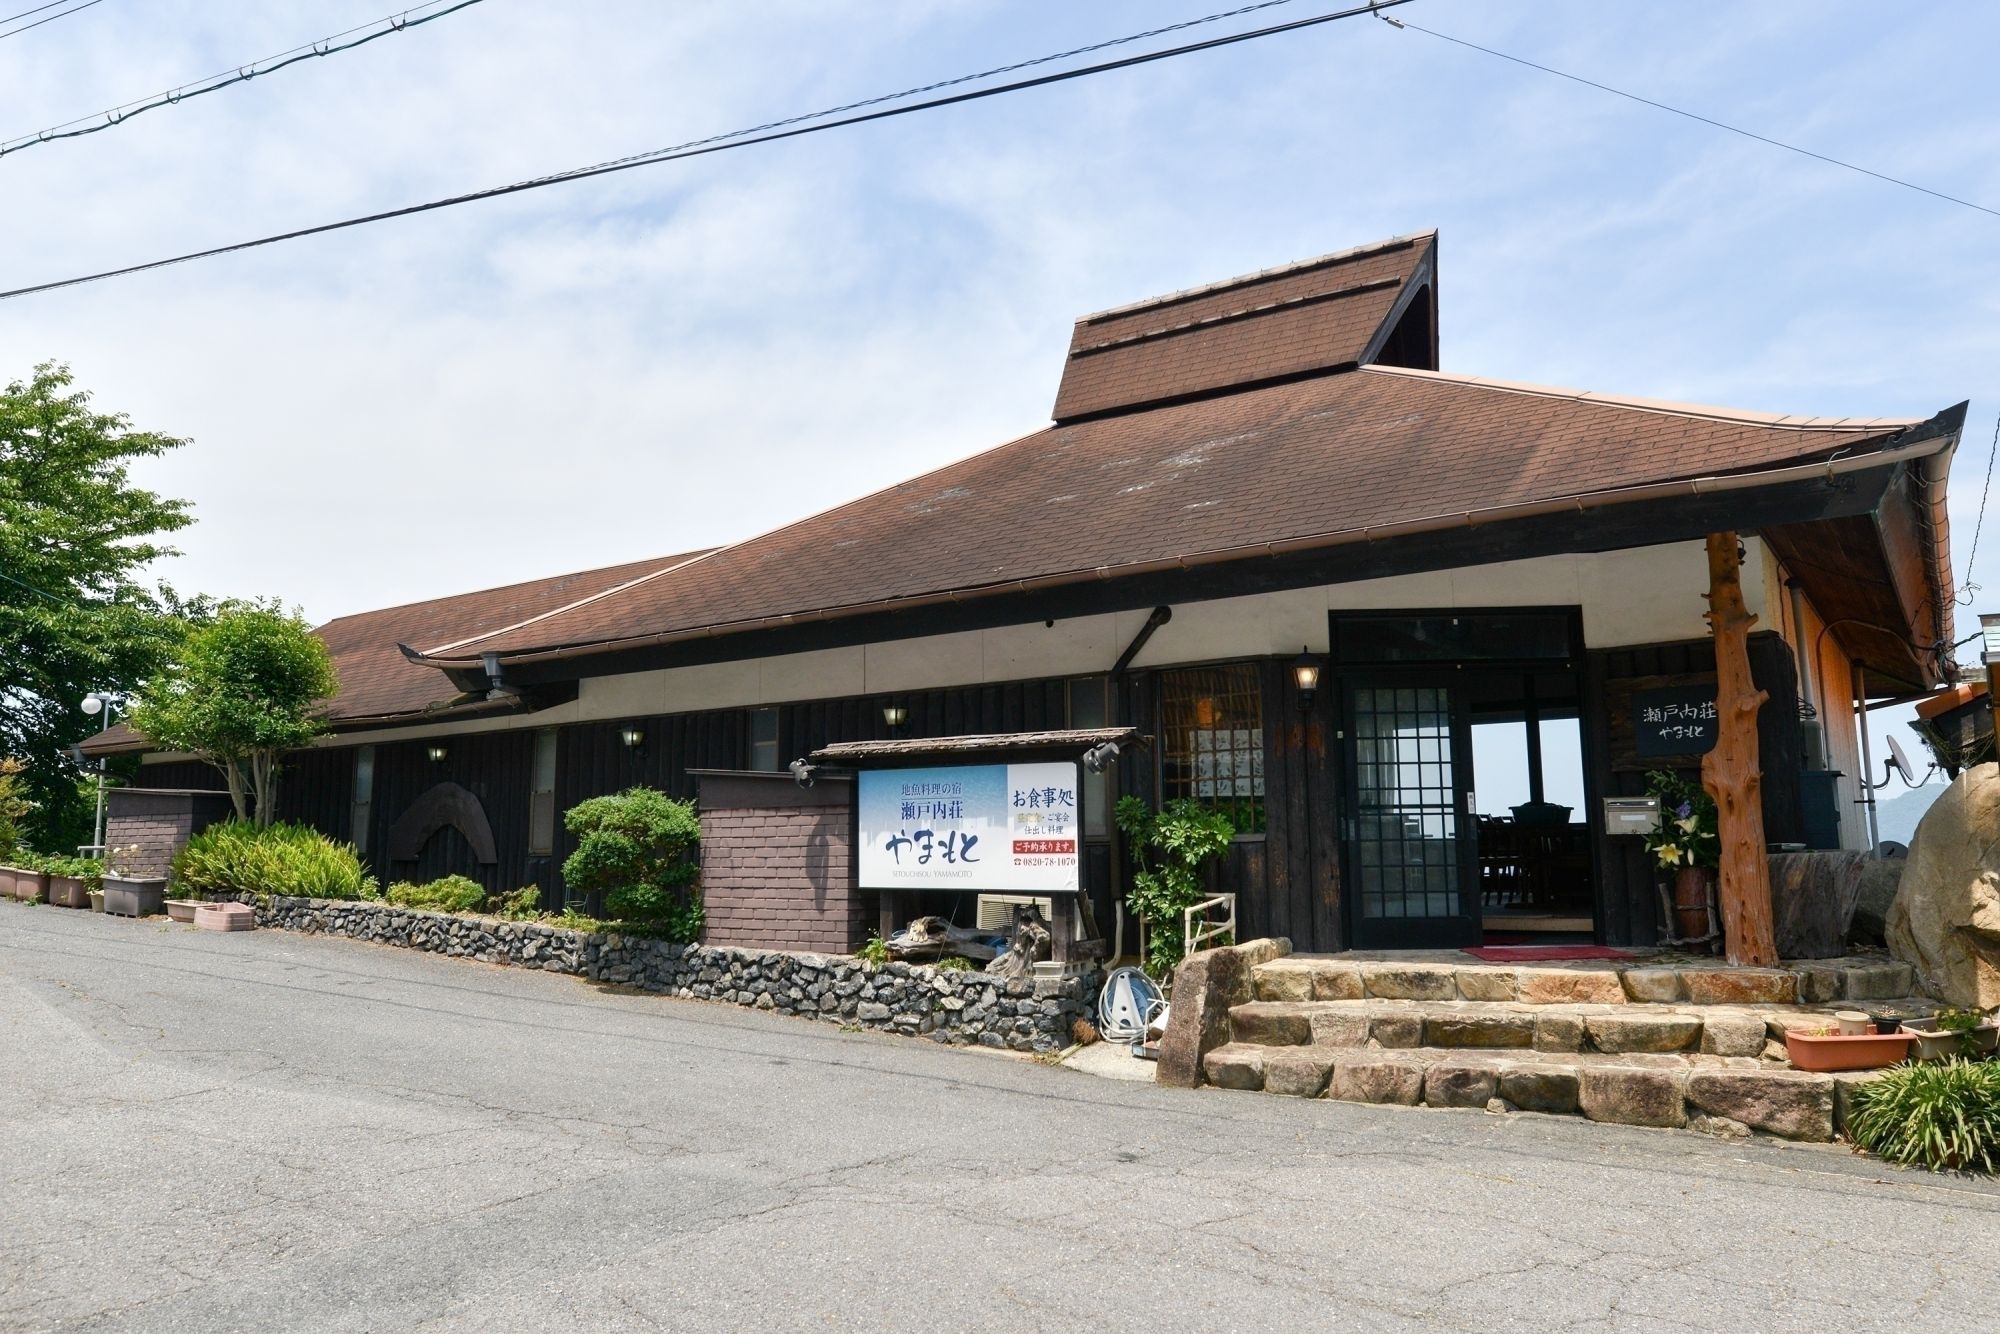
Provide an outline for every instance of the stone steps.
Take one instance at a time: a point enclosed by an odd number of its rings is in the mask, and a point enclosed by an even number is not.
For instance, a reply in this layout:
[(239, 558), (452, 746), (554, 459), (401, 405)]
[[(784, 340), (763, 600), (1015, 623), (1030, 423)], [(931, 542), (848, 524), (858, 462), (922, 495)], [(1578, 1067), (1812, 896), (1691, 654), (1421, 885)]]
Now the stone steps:
[(1275, 1046), (1233, 1042), (1210, 1051), (1202, 1061), (1207, 1082), (1218, 1087), (1369, 1103), (1571, 1114), (1606, 1123), (1696, 1129), (1734, 1136), (1756, 1131), (1794, 1140), (1827, 1142), (1838, 1132), (1850, 1089), (1873, 1075), (1814, 1075), (1749, 1059), (1705, 1054), (1490, 1051), (1424, 1047), (1397, 1049), (1359, 1047)]
[(1277, 1002), (1381, 1000), (1507, 1002), (1531, 1005), (1654, 1003), (1784, 1005), (1874, 1001), (1910, 996), (1917, 984), (1909, 966), (1880, 957), (1800, 961), (1775, 969), (1744, 969), (1715, 964), (1636, 959), (1629, 963), (1596, 960), (1537, 964), (1486, 964), (1448, 952), (1440, 959), (1369, 959), (1344, 956), (1276, 958), (1257, 964), (1251, 972), (1255, 1000)]
[(1694, 1053), (1756, 1058), (1765, 1055), (1767, 1041), (1781, 1038), (1786, 1023), (1821, 1022), (1819, 1013), (1794, 1008), (1782, 1011), (1733, 1007), (1686, 1008), (1647, 1004), (1600, 1005), (1390, 1001), (1292, 1002), (1258, 1001), (1230, 1008), (1231, 1036), (1235, 1043), (1271, 1047), (1314, 1046), (1324, 1048), (1539, 1050), (1543, 1052)]

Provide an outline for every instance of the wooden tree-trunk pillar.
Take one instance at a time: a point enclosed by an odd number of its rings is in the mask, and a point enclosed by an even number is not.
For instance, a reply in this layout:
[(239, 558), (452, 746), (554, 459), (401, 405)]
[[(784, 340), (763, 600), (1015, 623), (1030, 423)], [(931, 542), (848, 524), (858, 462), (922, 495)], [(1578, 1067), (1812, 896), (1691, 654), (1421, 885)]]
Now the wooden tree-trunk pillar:
[(1702, 783), (1717, 803), (1720, 850), (1719, 893), (1726, 955), (1732, 964), (1767, 967), (1778, 964), (1761, 799), (1761, 768), (1758, 750), (1757, 715), (1768, 694), (1753, 685), (1746, 638), (1757, 618), (1747, 611), (1742, 591), (1738, 536), (1732, 531), (1707, 536), (1707, 552), (1711, 586), (1708, 596), (1716, 662), (1717, 741), (1702, 760)]

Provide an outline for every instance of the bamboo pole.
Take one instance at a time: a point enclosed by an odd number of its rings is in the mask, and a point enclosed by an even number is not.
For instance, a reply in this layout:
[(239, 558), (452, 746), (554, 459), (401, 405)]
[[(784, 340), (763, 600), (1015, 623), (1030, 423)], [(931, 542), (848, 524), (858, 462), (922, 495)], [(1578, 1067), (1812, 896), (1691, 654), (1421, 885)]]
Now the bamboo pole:
[(1769, 694), (1753, 686), (1746, 637), (1758, 618), (1747, 611), (1742, 592), (1738, 536), (1732, 531), (1707, 536), (1707, 552), (1711, 584), (1708, 616), (1714, 640), (1717, 683), (1717, 741), (1702, 761), (1702, 782), (1717, 803), (1720, 850), (1719, 891), (1725, 948), (1730, 964), (1772, 968), (1778, 962), (1761, 802), (1761, 768), (1758, 751), (1757, 714)]

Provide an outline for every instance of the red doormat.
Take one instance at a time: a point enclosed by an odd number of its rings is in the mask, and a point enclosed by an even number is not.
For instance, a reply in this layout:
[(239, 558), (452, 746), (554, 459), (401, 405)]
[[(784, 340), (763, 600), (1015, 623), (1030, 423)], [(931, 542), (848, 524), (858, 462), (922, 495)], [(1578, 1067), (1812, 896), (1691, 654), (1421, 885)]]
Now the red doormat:
[(1467, 948), (1463, 952), (1490, 963), (1558, 961), (1573, 960), (1625, 960), (1637, 957), (1627, 951), (1615, 948), (1589, 945), (1495, 945)]

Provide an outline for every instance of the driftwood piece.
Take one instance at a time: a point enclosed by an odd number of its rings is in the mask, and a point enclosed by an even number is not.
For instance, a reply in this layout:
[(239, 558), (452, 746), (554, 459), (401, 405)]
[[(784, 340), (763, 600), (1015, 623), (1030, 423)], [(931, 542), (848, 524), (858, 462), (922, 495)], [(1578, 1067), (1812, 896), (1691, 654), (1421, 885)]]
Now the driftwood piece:
[(1717, 670), (1717, 742), (1701, 761), (1702, 781), (1717, 803), (1720, 847), (1720, 904), (1727, 959), (1736, 966), (1774, 967), (1778, 962), (1761, 801), (1762, 777), (1758, 751), (1757, 714), (1768, 695), (1753, 684), (1746, 639), (1757, 618), (1748, 612), (1743, 598), (1738, 538), (1734, 531), (1708, 534), (1707, 549), (1711, 586), (1708, 596)]
[(1015, 905), (1010, 947), (987, 964), (986, 972), (1001, 977), (1023, 977), (1031, 973), (1034, 962), (1050, 958), (1054, 935), (1036, 904)]
[(1773, 905), (1776, 946), (1785, 959), (1832, 958), (1846, 953), (1849, 924), (1861, 892), (1864, 874), (1880, 861), (1869, 853), (1844, 850), (1818, 850), (1770, 855), (1768, 859)]
[(949, 955), (960, 955), (976, 961), (992, 960), (997, 952), (987, 941), (992, 933), (957, 927), (941, 917), (927, 916), (914, 919), (884, 942), (891, 958), (901, 961), (930, 961)]

